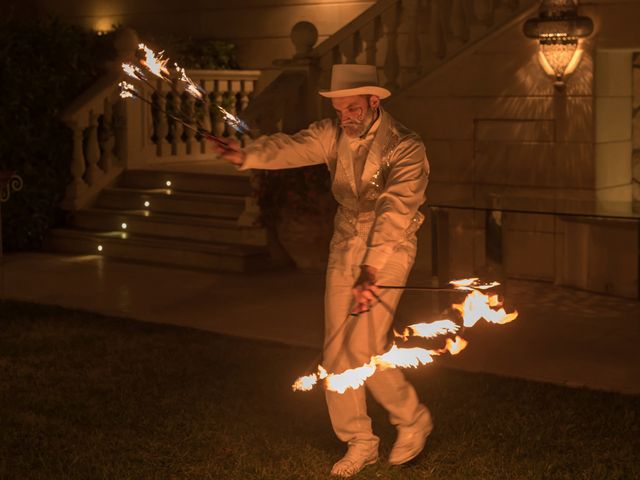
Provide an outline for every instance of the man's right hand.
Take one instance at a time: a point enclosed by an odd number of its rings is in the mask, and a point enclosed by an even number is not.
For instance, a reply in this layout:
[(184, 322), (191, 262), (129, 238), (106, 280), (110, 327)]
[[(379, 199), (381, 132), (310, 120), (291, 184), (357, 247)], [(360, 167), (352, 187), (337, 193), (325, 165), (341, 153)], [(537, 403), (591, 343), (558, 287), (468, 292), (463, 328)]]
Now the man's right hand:
[(218, 153), (223, 159), (237, 166), (240, 166), (244, 163), (246, 155), (242, 149), (241, 145), (237, 140), (230, 138), (217, 138), (221, 142), (213, 141), (212, 144), (214, 152)]

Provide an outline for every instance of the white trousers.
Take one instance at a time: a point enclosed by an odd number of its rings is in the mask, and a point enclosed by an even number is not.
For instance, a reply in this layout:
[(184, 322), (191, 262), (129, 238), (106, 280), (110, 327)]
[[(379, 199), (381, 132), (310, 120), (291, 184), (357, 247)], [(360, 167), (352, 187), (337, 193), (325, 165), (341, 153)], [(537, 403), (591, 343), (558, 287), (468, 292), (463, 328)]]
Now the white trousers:
[[(393, 321), (393, 316), (403, 290), (382, 290), (380, 297), (387, 307), (375, 301), (369, 312), (356, 316), (347, 316), (353, 307), (352, 287), (360, 273), (360, 265), (365, 253), (366, 245), (360, 238), (354, 238), (349, 249), (331, 251), (329, 259), (326, 278), (325, 305), (325, 340), (323, 366), (329, 371), (337, 373), (368, 363), (372, 355), (384, 353), (391, 343), (389, 336)], [(370, 418), (367, 414), (365, 388), (348, 389), (342, 394), (326, 390), (326, 399), (333, 428), (338, 438), (350, 445), (377, 446), (379, 439), (373, 433)], [(420, 404), (415, 390), (407, 381), (400, 369), (388, 369), (376, 373), (364, 383), (374, 397), (389, 413), (390, 422), (397, 426), (411, 426), (424, 409)], [(415, 243), (408, 241), (401, 245), (377, 275), (377, 285), (404, 285), (415, 258)]]

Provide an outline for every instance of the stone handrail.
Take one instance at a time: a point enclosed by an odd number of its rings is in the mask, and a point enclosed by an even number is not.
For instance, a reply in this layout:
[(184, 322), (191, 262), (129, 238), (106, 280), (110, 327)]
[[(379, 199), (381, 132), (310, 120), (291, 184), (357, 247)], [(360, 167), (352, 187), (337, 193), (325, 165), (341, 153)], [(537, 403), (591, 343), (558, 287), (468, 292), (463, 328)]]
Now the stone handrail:
[(119, 139), (117, 122), (121, 115), (117, 84), (121, 76), (115, 72), (109, 72), (79, 97), (63, 112), (62, 119), (72, 132), (73, 149), (70, 167), (72, 180), (68, 186), (62, 206), (66, 209), (73, 210), (83, 207), (107, 184), (121, 172), (123, 167), (123, 157), (116, 153), (116, 145)]
[(359, 16), (312, 49), (312, 54), (317, 60), (319, 71), (318, 86), (326, 89), (330, 83), (331, 66), (338, 63), (363, 63), (378, 66), (382, 84), (391, 90), (396, 91), (405, 87), (447, 60), (465, 47), (499, 27), (506, 22), (538, 5), (538, 0), (380, 0)]
[(187, 74), (205, 93), (202, 101), (197, 101), (178, 84), (171, 85), (157, 79), (155, 93), (148, 87), (144, 87), (145, 95), (158, 109), (148, 107), (146, 111), (153, 129), (150, 135), (156, 146), (156, 160), (175, 160), (175, 156), (193, 158), (205, 155), (211, 156), (211, 150), (207, 148), (207, 141), (191, 129), (170, 116), (162, 114), (160, 110), (165, 110), (182, 120), (193, 128), (206, 130), (217, 136), (229, 136), (237, 138), (245, 144), (250, 138), (246, 135), (241, 135), (226, 124), (217, 106), (220, 106), (235, 116), (241, 114), (247, 109), (261, 72), (256, 70), (188, 70)]
[[(171, 85), (157, 78), (153, 89), (145, 84), (136, 85), (139, 94), (152, 105), (138, 99), (120, 99), (118, 83), (126, 77), (121, 70), (121, 62), (134, 60), (139, 38), (133, 30), (123, 29), (118, 35), (115, 42), (118, 58), (107, 72), (89, 89), (74, 100), (60, 116), (73, 133), (73, 151), (70, 163), (71, 178), (62, 207), (68, 210), (78, 210), (90, 205), (103, 188), (111, 184), (124, 169), (145, 167), (184, 159), (211, 158), (211, 152), (205, 139), (194, 130), (204, 129), (220, 136), (233, 136), (244, 142), (249, 140), (248, 135), (241, 136), (226, 125), (217, 107), (221, 106), (233, 114), (241, 114), (249, 104), (261, 71), (227, 70), (187, 70), (190, 78), (206, 92), (203, 101), (197, 101), (185, 92), (179, 81)], [(194, 129), (187, 127), (173, 117), (177, 117)]]

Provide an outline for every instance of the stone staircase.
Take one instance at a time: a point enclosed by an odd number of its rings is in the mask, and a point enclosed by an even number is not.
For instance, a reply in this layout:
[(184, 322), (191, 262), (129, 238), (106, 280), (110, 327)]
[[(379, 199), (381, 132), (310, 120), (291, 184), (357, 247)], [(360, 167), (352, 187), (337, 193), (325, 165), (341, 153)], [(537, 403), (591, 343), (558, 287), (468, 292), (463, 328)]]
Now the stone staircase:
[(124, 260), (172, 265), (183, 267), (238, 272), (256, 271), (276, 266), (269, 253), (266, 230), (262, 228), (238, 226), (238, 219), (244, 209), (245, 198), (250, 192), (249, 177), (228, 175), (140, 170), (130, 170), (123, 173), (114, 186), (103, 190), (91, 208), (76, 211), (71, 215), (68, 227), (51, 230), (44, 247), (53, 252), (80, 254), (96, 254)]
[[(213, 172), (206, 168), (191, 170), (149, 170), (147, 166), (162, 164), (171, 158), (174, 162), (199, 161), (205, 166), (212, 161), (205, 140), (199, 140), (158, 109), (153, 109), (134, 101), (120, 102), (117, 89), (120, 73), (108, 78), (77, 100), (64, 116), (73, 133), (74, 145), (71, 166), (72, 179), (63, 207), (69, 210), (71, 219), (67, 228), (52, 230), (44, 246), (51, 251), (78, 254), (95, 254), (132, 261), (159, 263), (191, 268), (243, 272), (268, 268), (282, 263), (273, 259), (269, 251), (278, 251), (278, 246), (270, 244), (266, 231), (258, 227), (241, 227), (238, 221), (251, 190), (248, 176)], [(537, 0), (488, 0), (437, 2), (414, 0), (379, 0), (359, 16), (316, 46), (317, 30), (307, 22), (301, 22), (291, 31), (296, 53), (292, 59), (273, 63), (281, 69), (281, 74), (254, 98), (255, 82), (260, 71), (189, 71), (190, 76), (206, 90), (204, 111), (211, 112), (209, 101), (221, 106), (224, 95), (231, 103), (228, 108), (263, 133), (294, 132), (315, 120), (334, 114), (317, 94), (317, 89), (329, 87), (331, 67), (336, 63), (364, 63), (376, 65), (384, 85), (394, 91), (397, 99), (415, 83), (509, 26), (519, 25), (537, 4)], [(220, 115), (196, 117), (193, 102), (185, 96), (171, 94), (159, 79), (155, 92), (140, 84), (141, 93), (164, 107), (169, 101), (175, 111), (190, 112), (189, 123), (217, 134), (233, 136), (244, 142), (249, 141), (226, 126)], [(135, 32), (125, 30), (117, 46), (122, 61), (134, 58), (138, 43)]]

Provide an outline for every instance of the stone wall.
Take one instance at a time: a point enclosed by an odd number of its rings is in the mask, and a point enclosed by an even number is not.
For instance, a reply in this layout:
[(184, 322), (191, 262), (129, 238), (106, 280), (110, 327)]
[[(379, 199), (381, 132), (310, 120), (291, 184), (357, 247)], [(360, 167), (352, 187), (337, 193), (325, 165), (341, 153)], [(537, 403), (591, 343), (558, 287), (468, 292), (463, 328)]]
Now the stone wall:
[[(580, 13), (591, 17), (595, 24), (595, 33), (583, 43), (584, 55), (579, 67), (567, 80), (565, 90), (557, 90), (538, 64), (536, 42), (523, 36), (521, 24), (516, 24), (486, 42), (475, 52), (462, 55), (387, 102), (388, 110), (424, 138), (432, 170), (428, 196), (431, 204), (486, 204), (486, 198), (549, 199), (547, 205), (540, 204), (540, 212), (562, 210), (562, 201), (595, 201), (604, 188), (614, 186), (621, 172), (615, 163), (625, 166), (628, 197), (626, 207), (630, 207), (632, 176), (631, 147), (631, 52), (640, 48), (640, 31), (630, 19), (640, 18), (640, 1), (582, 1)], [(509, 276), (544, 280), (628, 296), (637, 296), (638, 275), (637, 226), (635, 222), (582, 224), (573, 218), (550, 214), (506, 213), (500, 219), (502, 247), (502, 273)], [(490, 270), (487, 258), (486, 229), (488, 212), (449, 210), (449, 264), (451, 278), (483, 273)], [(611, 71), (613, 57), (602, 58), (602, 51), (616, 52), (625, 51), (628, 58), (626, 84), (621, 85), (617, 73)], [(618, 108), (607, 121), (595, 114), (619, 99), (622, 89), (629, 107), (623, 116)], [(625, 140), (626, 156), (617, 156), (613, 164), (602, 161), (605, 148), (622, 148), (621, 144), (604, 147), (610, 140)], [(417, 261), (417, 268), (426, 270), (430, 265), (427, 252), (421, 252)], [(635, 96), (634, 127), (640, 133), (639, 97)], [(636, 149), (633, 176), (640, 177), (640, 155)], [(634, 135), (635, 146), (640, 145), (640, 135)], [(600, 78), (595, 83), (594, 74), (599, 67)], [(420, 235), (429, 236), (430, 232), (424, 228)], [(601, 80), (610, 74), (608, 85)], [(605, 131), (612, 137), (605, 141)], [(509, 209), (508, 200), (501, 205)]]

